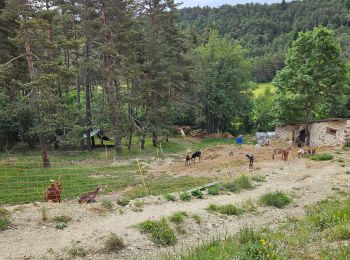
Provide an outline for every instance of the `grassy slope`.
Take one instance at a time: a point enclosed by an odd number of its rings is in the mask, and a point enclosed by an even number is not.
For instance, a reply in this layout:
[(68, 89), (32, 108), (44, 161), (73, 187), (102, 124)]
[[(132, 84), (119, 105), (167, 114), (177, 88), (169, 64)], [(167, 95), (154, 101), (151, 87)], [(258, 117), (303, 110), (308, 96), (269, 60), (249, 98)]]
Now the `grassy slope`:
[(350, 259), (350, 198), (348, 194), (347, 199), (339, 200), (326, 200), (312, 206), (308, 207), (306, 216), (300, 219), (292, 219), (277, 229), (272, 231), (266, 229), (255, 231), (250, 228), (242, 228), (240, 233), (225, 240), (214, 240), (208, 244), (197, 248), (185, 255), (175, 259), (193, 260), (198, 259), (283, 259)]

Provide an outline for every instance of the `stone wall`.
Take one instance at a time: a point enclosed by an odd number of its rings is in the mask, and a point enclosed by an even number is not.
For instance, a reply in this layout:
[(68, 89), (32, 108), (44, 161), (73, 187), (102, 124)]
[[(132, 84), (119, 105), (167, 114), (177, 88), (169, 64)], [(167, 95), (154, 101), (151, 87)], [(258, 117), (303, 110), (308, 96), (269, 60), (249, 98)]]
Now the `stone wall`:
[(331, 146), (342, 145), (345, 141), (346, 132), (347, 128), (347, 124), (346, 121), (331, 121), (327, 122), (323, 122), (313, 123), (310, 126), (310, 146)]

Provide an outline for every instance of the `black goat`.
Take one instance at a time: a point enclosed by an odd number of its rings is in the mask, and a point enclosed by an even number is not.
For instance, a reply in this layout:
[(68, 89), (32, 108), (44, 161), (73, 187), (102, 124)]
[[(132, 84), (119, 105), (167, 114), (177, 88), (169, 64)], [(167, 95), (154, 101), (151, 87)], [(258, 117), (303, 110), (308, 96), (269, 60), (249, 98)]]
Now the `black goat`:
[(194, 163), (195, 161), (198, 156), (199, 161), (202, 161), (202, 151), (197, 151), (193, 153), (191, 157), (191, 159)]

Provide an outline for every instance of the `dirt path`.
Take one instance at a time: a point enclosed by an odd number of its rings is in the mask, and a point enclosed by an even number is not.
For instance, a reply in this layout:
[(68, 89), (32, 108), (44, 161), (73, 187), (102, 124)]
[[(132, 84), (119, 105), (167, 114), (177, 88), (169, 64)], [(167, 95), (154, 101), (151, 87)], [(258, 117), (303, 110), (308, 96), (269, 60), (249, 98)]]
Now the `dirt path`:
[[(170, 254), (188, 249), (190, 245), (194, 246), (216, 237), (223, 237), (237, 232), (243, 226), (252, 226), (256, 227), (267, 226), (271, 227), (287, 218), (304, 214), (303, 206), (331, 196), (335, 193), (334, 185), (350, 192), (350, 175), (346, 174), (347, 167), (335, 162), (312, 162), (307, 159), (294, 159), (286, 163), (278, 160), (273, 162), (263, 161), (259, 164), (261, 174), (266, 175), (266, 182), (258, 183), (255, 189), (243, 191), (237, 194), (214, 196), (206, 196), (203, 200), (195, 199), (189, 202), (168, 202), (156, 197), (152, 197), (145, 199), (146, 204), (142, 212), (134, 212), (130, 207), (124, 208), (122, 215), (119, 207), (112, 212), (101, 214), (100, 202), (94, 205), (78, 205), (74, 202), (65, 202), (59, 205), (47, 205), (50, 217), (57, 215), (70, 215), (73, 219), (65, 230), (58, 230), (54, 228), (54, 224), (41, 221), (40, 209), (44, 204), (31, 204), (18, 207), (8, 207), (13, 212), (14, 222), (13, 228), (0, 233), (0, 259), (37, 259), (41, 256), (50, 257), (60, 255), (65, 260), (67, 256), (63, 254), (65, 249), (71, 247), (74, 241), (78, 241), (90, 254), (88, 259), (136, 259), (145, 258), (154, 259), (165, 253)], [(132, 226), (149, 219), (157, 220), (180, 210), (189, 213), (201, 215), (202, 221), (201, 225), (195, 224), (189, 217), (185, 223), (186, 234), (179, 236), (179, 242), (175, 247), (167, 248), (159, 248)], [(208, 213), (205, 209), (210, 203), (222, 204), (231, 203), (238, 205), (249, 199), (258, 200), (259, 196), (266, 191), (282, 190), (294, 196), (293, 203), (284, 209), (278, 209), (267, 207), (259, 207), (257, 213), (226, 217)], [(127, 248), (116, 255), (105, 255), (97, 252), (103, 247), (104, 237), (112, 232), (124, 238)], [(165, 170), (172, 170), (173, 165), (169, 165)], [(190, 171), (195, 171), (195, 167), (191, 167)], [(346, 159), (346, 154), (341, 156)]]

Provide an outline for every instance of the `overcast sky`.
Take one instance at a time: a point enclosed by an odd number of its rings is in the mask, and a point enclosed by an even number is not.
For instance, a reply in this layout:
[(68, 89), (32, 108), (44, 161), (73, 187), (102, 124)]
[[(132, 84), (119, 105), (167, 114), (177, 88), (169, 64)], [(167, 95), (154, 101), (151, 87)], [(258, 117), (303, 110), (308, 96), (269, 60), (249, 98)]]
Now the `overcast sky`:
[(206, 6), (217, 7), (226, 4), (234, 5), (237, 4), (252, 3), (250, 2), (261, 3), (279, 3), (282, 1), (280, 0), (176, 0), (176, 2), (183, 2), (183, 5), (178, 8), (187, 7), (202, 6)]

